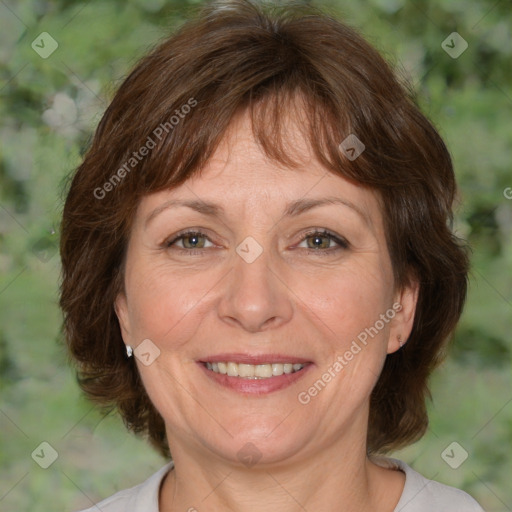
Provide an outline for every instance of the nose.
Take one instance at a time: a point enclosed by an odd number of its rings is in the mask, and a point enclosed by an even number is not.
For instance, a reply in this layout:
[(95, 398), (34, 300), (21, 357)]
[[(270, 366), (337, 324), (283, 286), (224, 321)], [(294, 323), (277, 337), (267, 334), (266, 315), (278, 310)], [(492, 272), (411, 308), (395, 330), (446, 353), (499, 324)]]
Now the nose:
[(279, 266), (276, 262), (272, 262), (269, 251), (264, 250), (254, 261), (250, 263), (235, 253), (233, 257), (234, 263), (231, 272), (227, 275), (218, 309), (219, 316), (223, 321), (252, 333), (278, 327), (285, 324), (291, 319), (293, 312), (292, 292), (285, 282), (284, 275), (280, 275)]

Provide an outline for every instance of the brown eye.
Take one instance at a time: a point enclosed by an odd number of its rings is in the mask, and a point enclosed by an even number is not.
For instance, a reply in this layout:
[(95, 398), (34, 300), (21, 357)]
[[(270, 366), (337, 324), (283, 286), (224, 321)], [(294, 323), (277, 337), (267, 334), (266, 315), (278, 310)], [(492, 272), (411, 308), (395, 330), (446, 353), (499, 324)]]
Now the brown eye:
[(203, 237), (199, 234), (189, 234), (191, 235), (186, 235), (181, 237), (182, 241), (183, 239), (183, 244), (185, 248), (200, 248), (204, 247), (204, 242)]
[(192, 231), (182, 233), (170, 240), (165, 243), (165, 247), (169, 248), (173, 246), (178, 242), (181, 241), (183, 246), (181, 247), (177, 246), (177, 250), (181, 250), (200, 249), (205, 248), (205, 241), (210, 239), (203, 233)]
[(307, 237), (307, 240), (312, 242), (308, 248), (317, 249), (319, 248), (324, 249), (330, 248), (331, 239), (329, 237), (322, 235), (312, 235)]
[[(326, 230), (322, 231), (314, 231), (306, 234), (303, 239), (307, 244), (306, 249), (312, 252), (332, 252), (341, 249), (346, 249), (350, 246), (347, 241)], [(333, 241), (338, 247), (332, 245)]]

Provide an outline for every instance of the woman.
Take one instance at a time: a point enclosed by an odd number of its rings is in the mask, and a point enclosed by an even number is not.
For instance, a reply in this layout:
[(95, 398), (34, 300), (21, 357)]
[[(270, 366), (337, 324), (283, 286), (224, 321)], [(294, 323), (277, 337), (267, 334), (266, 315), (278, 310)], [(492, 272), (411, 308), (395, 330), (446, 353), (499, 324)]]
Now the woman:
[(170, 462), (143, 484), (111, 496), (89, 510), (147, 512), (293, 510), (407, 512), (483, 510), (467, 493), (427, 480), (401, 461), (382, 456), (419, 439), (426, 430), (427, 377), (439, 361), (461, 314), (466, 293), (468, 263), (465, 250), (450, 230), (455, 184), (450, 156), (440, 136), (415, 106), (380, 55), (349, 27), (309, 7), (289, 6), (273, 8), (240, 0), (211, 5), (141, 60), (122, 85), (102, 119), (86, 157), (73, 178), (63, 213), (61, 251), (63, 269), (61, 300), (70, 352), (78, 363), (81, 385), (88, 396), (103, 405), (116, 405), (129, 429), (145, 435)]

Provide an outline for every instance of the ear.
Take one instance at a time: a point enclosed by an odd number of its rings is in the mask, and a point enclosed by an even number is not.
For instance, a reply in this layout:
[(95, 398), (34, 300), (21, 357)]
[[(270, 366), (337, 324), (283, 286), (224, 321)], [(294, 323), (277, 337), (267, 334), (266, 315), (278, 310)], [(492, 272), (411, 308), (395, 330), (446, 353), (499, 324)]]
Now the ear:
[(129, 345), (130, 343), (130, 331), (131, 333), (129, 318), (127, 300), (126, 296), (124, 292), (120, 292), (117, 296), (114, 303), (114, 309), (116, 313), (120, 326), (122, 336), (125, 343)]
[(403, 346), (407, 341), (412, 331), (419, 291), (419, 283), (415, 280), (398, 292), (393, 303), (393, 310), (397, 313), (390, 323), (390, 334), (387, 351), (388, 354), (395, 352), (401, 348), (400, 339)]

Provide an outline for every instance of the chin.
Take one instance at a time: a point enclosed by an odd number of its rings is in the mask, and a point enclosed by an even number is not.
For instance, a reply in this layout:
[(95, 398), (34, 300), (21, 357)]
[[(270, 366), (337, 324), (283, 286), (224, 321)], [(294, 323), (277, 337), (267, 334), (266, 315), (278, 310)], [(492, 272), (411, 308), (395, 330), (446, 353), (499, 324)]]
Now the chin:
[(249, 468), (257, 464), (273, 464), (283, 462), (287, 462), (302, 449), (307, 442), (307, 433), (296, 430), (291, 430), (289, 425), (284, 426), (283, 418), (275, 416), (264, 418), (259, 415), (257, 425), (252, 420), (249, 425), (247, 420), (236, 423), (230, 422), (228, 430), (231, 436), (227, 434), (219, 438), (208, 438), (207, 444), (212, 452), (214, 452), (222, 459), (241, 464)]

